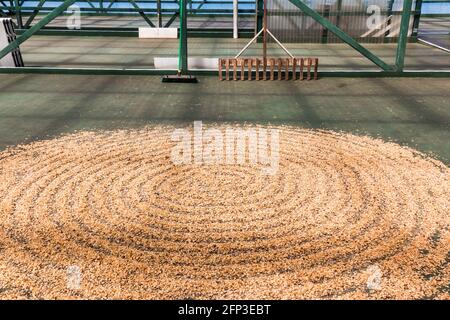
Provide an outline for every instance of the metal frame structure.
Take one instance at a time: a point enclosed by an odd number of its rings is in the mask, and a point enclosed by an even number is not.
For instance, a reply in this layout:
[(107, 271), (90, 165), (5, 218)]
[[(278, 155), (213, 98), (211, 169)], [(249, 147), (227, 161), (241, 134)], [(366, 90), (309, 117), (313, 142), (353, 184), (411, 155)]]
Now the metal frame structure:
[[(77, 3), (83, 3), (88, 4), (88, 7), (80, 7), (81, 16), (108, 16), (112, 15), (127, 16), (141, 16), (148, 26), (153, 27), (170, 27), (179, 16), (179, 0), (113, 0), (109, 1), (103, 0), (78, 0)], [(53, 3), (62, 3), (66, 0), (42, 0), (35, 6), (24, 6), (24, 0), (1, 0), (0, 3), (0, 12), (8, 12), (15, 16), (16, 20), (17, 30), (19, 34), (26, 31), (34, 20), (39, 15), (45, 15), (52, 12), (56, 7), (49, 5), (45, 5), (46, 1)], [(138, 32), (137, 28), (127, 27), (103, 28), (92, 27), (81, 30), (68, 30), (65, 28), (51, 27), (45, 26), (36, 34), (53, 35), (69, 34), (73, 35), (102, 36), (136, 36)], [(238, 9), (235, 13), (233, 9), (205, 9), (203, 6), (211, 3), (207, 0), (187, 0), (187, 7), (186, 11), (188, 17), (227, 17), (233, 14), (250, 18), (255, 15), (255, 10), (249, 9)], [(228, 28), (222, 29), (200, 28), (202, 29), (190, 29), (189, 33), (198, 37), (228, 37), (233, 35), (233, 30)], [(254, 30), (250, 29), (238, 29), (239, 37), (251, 37)], [(238, 0), (215, 0), (214, 4), (232, 4)], [(240, 0), (240, 4), (253, 4), (255, 0)], [(115, 4), (128, 4), (130, 7), (117, 8), (113, 6)], [(172, 4), (174, 8), (163, 8), (163, 4)], [(27, 21), (24, 24), (23, 15), (30, 15)], [(164, 24), (163, 18), (168, 18)], [(148, 7), (149, 4), (155, 7), (153, 8)], [(9, 1), (9, 5), (5, 4)]]
[[(398, 38), (395, 65), (388, 64), (318, 12), (312, 9), (301, 0), (289, 0), (292, 4), (300, 9), (303, 13), (312, 18), (325, 28), (372, 62), (382, 70), (378, 71), (337, 71), (319, 72), (319, 76), (362, 77), (444, 77), (450, 77), (450, 71), (433, 71), (429, 70), (417, 71), (404, 71), (404, 63), (410, 20), (412, 13), (412, 0), (404, 0), (400, 26), (400, 33)], [(144, 75), (170, 75), (183, 74), (200, 75), (217, 74), (217, 71), (203, 70), (189, 70), (187, 63), (188, 58), (187, 45), (188, 31), (186, 21), (189, 11), (187, 4), (188, 0), (179, 0), (181, 5), (179, 12), (181, 20), (179, 34), (180, 41), (178, 70), (142, 69), (116, 69), (94, 68), (45, 68), (41, 67), (7, 68), (0, 68), (0, 73), (51, 73), (74, 74), (111, 74)], [(32, 26), (27, 22), (28, 28), (14, 41), (0, 51), (0, 59), (18, 47), (22, 43), (41, 30), (59, 15), (63, 14), (68, 7), (78, 0), (64, 0), (60, 5), (52, 10), (38, 22)], [(263, 0), (256, 0), (256, 32), (263, 24), (261, 12)], [(14, 0), (15, 6), (8, 7), (9, 10), (16, 9), (16, 16), (19, 28), (23, 26), (20, 10), (20, 0)], [(146, 16), (145, 12), (134, 6), (135, 11)], [(160, 24), (161, 10), (157, 12), (158, 24)], [(130, 0), (135, 4), (135, 0)], [(420, 15), (415, 18), (420, 19)], [(97, 0), (89, 0), (93, 2)]]

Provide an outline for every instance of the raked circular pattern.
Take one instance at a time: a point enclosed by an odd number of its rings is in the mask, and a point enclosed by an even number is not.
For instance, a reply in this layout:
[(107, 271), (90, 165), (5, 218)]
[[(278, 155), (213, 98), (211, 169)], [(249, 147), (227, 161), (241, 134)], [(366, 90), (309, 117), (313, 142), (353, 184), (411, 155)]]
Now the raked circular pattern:
[[(106, 132), (83, 132), (12, 148), (0, 153), (0, 298), (44, 299), (49, 298), (244, 299), (337, 298), (449, 298), (450, 260), (449, 216), (450, 212), (450, 169), (445, 165), (410, 149), (376, 139), (327, 131), (307, 130), (289, 127), (270, 127), (279, 130), (279, 169), (274, 175), (263, 174), (260, 164), (174, 164), (170, 155), (176, 143), (171, 140), (172, 127), (151, 127), (142, 129)], [(216, 129), (225, 131), (225, 125), (216, 125)]]

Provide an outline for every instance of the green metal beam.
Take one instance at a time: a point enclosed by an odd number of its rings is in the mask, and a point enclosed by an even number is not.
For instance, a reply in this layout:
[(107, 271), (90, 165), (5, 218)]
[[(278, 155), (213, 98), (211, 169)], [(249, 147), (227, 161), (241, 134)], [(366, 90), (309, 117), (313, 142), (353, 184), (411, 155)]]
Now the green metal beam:
[[(92, 68), (66, 68), (44, 67), (24, 67), (20, 68), (0, 67), (0, 74), (62, 74), (85, 75), (145, 75), (149, 76), (174, 75), (178, 74), (178, 70), (148, 69), (132, 69)], [(401, 72), (393, 71), (362, 71), (358, 70), (340, 71), (326, 71), (318, 72), (319, 78), (323, 77), (360, 78), (376, 78), (397, 77), (440, 78), (450, 78), (450, 70), (435, 71), (423, 70), (405, 71)], [(208, 76), (213, 76), (217, 77), (217, 71), (209, 70), (189, 70), (189, 75)]]
[(179, 0), (180, 6), (179, 22), (180, 26), (179, 37), (179, 41), (178, 64), (178, 70), (179, 74), (184, 75), (188, 74), (188, 59), (187, 54), (188, 56), (187, 39), (187, 13), (186, 0)]
[(40, 0), (36, 8), (30, 16), (26, 22), (24, 26), (24, 28), (28, 28), (31, 24), (34, 19), (39, 12), (39, 11), (42, 7), (44, 4), (46, 0)]
[(8, 54), (17, 48), (25, 41), (42, 28), (58, 16), (63, 12), (77, 0), (67, 0), (56, 8), (43, 18), (37, 23), (18, 37), (12, 42), (0, 51), (0, 59), (1, 59)]
[[(300, 0), (288, 0), (306, 14), (333, 33), (343, 41), (348, 44), (360, 53), (378, 66), (385, 71), (389, 71), (395, 69), (391, 66), (390, 66), (377, 56), (371, 52), (361, 45), (355, 40), (341, 29), (312, 9)], [(410, 1), (412, 0), (405, 0)]]
[(407, 44), (409, 27), (410, 21), (412, 2), (412, 0), (403, 0), (403, 9), (400, 27), (398, 43), (396, 55), (396, 67), (397, 71), (403, 71)]
[(109, 4), (107, 8), (108, 9), (110, 9), (116, 1), (117, 0), (112, 0)]
[[(34, 34), (36, 35), (57, 36), (102, 36), (127, 37), (138, 37), (138, 32), (137, 28), (126, 28), (120, 29), (110, 28), (90, 29), (86, 27), (80, 30), (68, 30), (64, 28), (47, 28), (43, 28)], [(233, 30), (188, 29), (188, 38), (192, 37), (195, 38), (229, 38), (233, 36)], [(253, 38), (254, 34), (254, 30), (239, 30), (239, 38)], [(27, 31), (27, 29), (16, 29), (16, 33), (19, 35)]]

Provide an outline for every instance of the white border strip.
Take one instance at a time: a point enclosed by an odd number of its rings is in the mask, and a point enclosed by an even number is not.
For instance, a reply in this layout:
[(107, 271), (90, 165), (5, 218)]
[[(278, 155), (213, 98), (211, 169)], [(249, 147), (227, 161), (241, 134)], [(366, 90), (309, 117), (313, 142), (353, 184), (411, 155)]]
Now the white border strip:
[(418, 38), (418, 41), (428, 45), (444, 51), (448, 53), (450, 53), (450, 49), (445, 48), (441, 46), (435, 44), (425, 40)]

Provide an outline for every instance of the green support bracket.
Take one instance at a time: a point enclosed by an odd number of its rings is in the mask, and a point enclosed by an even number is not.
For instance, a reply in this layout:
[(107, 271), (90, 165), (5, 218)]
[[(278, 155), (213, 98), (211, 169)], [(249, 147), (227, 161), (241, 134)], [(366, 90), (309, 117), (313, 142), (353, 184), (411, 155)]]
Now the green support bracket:
[(108, 9), (109, 9), (113, 6), (116, 1), (117, 0), (112, 0), (109, 4), (107, 8)]
[(12, 42), (0, 51), (0, 59), (1, 59), (8, 54), (17, 48), (25, 41), (42, 28), (62, 13), (70, 6), (78, 0), (66, 0), (60, 5), (54, 9), (50, 12), (43, 18), (37, 23), (18, 37)]
[[(92, 7), (90, 8), (96, 9), (96, 8), (91, 1), (87, 0), (85, 1)], [(102, 7), (103, 9), (103, 4), (101, 1)]]
[(177, 17), (178, 17), (179, 13), (178, 12), (174, 14), (173, 15), (169, 20), (168, 20), (164, 26), (164, 28), (166, 28), (170, 27), (170, 25), (174, 22)]
[(129, 0), (129, 1), (136, 10), (138, 10), (138, 12), (141, 16), (151, 27), (155, 27), (155, 26), (152, 21), (148, 18), (142, 9), (138, 6), (134, 0)]
[[(165, 23), (164, 28), (166, 28), (170, 27), (170, 26), (175, 20), (179, 15), (179, 11), (177, 12), (175, 12), (169, 20)], [(179, 2), (178, 5), (180, 5)]]
[[(312, 9), (300, 0), (288, 0), (297, 7), (307, 15), (326, 28), (338, 37), (343, 41), (348, 44), (353, 48), (385, 71), (391, 71), (395, 69), (391, 66), (390, 66), (377, 56), (371, 52), (361, 45), (355, 40), (341, 29)], [(412, 0), (405, 0), (410, 1)]]
[[(207, 3), (207, 0), (202, 0), (204, 1), (200, 3), (196, 8), (196, 10), (200, 9), (204, 6), (203, 5)], [(192, 4), (192, 0), (191, 0), (190, 4), (191, 2), (190, 10), (193, 10)]]
[(403, 71), (407, 44), (409, 27), (411, 14), (412, 0), (403, 0), (403, 8), (400, 26), (399, 36), (397, 49), (396, 56), (396, 71)]

